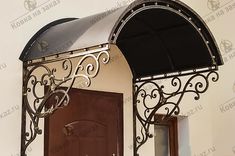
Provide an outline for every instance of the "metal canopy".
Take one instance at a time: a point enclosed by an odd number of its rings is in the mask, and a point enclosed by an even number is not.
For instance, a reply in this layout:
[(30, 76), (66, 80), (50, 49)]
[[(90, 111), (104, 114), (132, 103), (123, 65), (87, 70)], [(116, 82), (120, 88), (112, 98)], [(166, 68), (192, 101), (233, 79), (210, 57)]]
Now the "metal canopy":
[[(201, 18), (187, 6), (181, 2), (176, 0), (138, 0), (127, 6), (126, 6), (95, 15), (79, 19), (73, 18), (68, 18), (55, 21), (47, 25), (37, 32), (30, 40), (25, 47), (20, 57), (23, 62), (23, 80), (22, 97), (23, 101), (22, 114), (22, 125), (21, 156), (26, 156), (26, 151), (29, 146), (42, 132), (40, 125), (40, 119), (48, 117), (53, 114), (56, 110), (64, 108), (68, 105), (70, 100), (69, 91), (74, 85), (76, 80), (83, 80), (85, 87), (89, 87), (92, 79), (96, 77), (99, 72), (101, 65), (109, 63), (111, 50), (109, 44), (115, 44), (124, 55), (132, 70), (133, 76), (133, 139), (134, 156), (138, 156), (140, 147), (146, 143), (148, 139), (153, 137), (149, 130), (150, 126), (156, 124), (159, 120), (154, 118), (155, 114), (161, 109), (166, 110), (164, 120), (169, 118), (173, 115), (179, 115), (180, 111), (179, 105), (186, 94), (194, 95), (194, 99), (198, 100), (202, 94), (206, 92), (209, 86), (209, 81), (216, 82), (220, 78), (217, 72), (218, 66), (223, 64), (219, 50), (213, 37), (209, 30)], [(172, 89), (171, 93), (163, 84), (159, 85), (155, 80), (162, 78), (169, 78), (169, 85)], [(140, 133), (137, 132), (136, 121), (140, 124)], [(52, 99), (53, 105), (48, 108), (45, 107)], [(45, 88), (43, 96), (37, 91)], [(25, 121), (28, 116), (29, 124)]]
[(132, 70), (134, 77), (137, 78), (173, 72), (177, 72), (194, 69), (215, 66), (223, 64), (220, 53), (213, 37), (209, 30), (201, 18), (187, 6), (181, 2), (172, 0), (140, 0), (134, 2), (128, 6), (126, 6), (99, 14), (79, 19), (64, 19), (55, 21), (41, 29), (29, 42), (24, 49), (20, 57), (21, 61), (27, 61), (42, 58), (53, 55), (57, 55), (66, 52), (91, 47), (108, 43), (117, 45), (126, 58)]

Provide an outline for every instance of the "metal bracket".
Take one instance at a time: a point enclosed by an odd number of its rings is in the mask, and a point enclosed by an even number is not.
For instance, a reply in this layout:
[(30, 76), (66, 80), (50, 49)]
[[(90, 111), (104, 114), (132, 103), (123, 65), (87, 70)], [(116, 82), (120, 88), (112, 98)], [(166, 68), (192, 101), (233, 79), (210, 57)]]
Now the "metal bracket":
[[(194, 100), (199, 100), (201, 94), (206, 92), (209, 86), (209, 81), (216, 82), (219, 78), (219, 74), (215, 71), (217, 71), (217, 67), (213, 68), (209, 68), (207, 72), (195, 72), (188, 75), (180, 73), (179, 74), (169, 78), (172, 92), (169, 92), (169, 88), (163, 85), (159, 85), (156, 81), (150, 79), (148, 80), (139, 82), (134, 85), (134, 117), (137, 118), (141, 126), (140, 132), (137, 136), (136, 131), (134, 137), (135, 145), (134, 150), (135, 156), (138, 156), (138, 149), (146, 143), (148, 139), (153, 137), (153, 134), (150, 134), (150, 126), (160, 122), (160, 120), (165, 120), (169, 119), (173, 115), (179, 115), (180, 111), (179, 105), (182, 101), (184, 96), (189, 94), (194, 95)], [(165, 115), (163, 119), (154, 119), (155, 114), (160, 112), (160, 110), (165, 112)], [(134, 124), (134, 129), (136, 126)]]
[[(39, 126), (40, 120), (42, 118), (48, 117), (57, 110), (62, 108), (68, 105), (70, 100), (69, 93), (74, 84), (77, 79), (81, 79), (85, 82), (85, 86), (88, 87), (91, 85), (91, 79), (96, 77), (100, 69), (100, 63), (107, 64), (110, 58), (109, 51), (109, 47), (107, 44), (106, 46), (98, 49), (70, 55), (66, 58), (57, 56), (57, 59), (55, 59), (48, 61), (45, 60), (39, 63), (25, 63), (24, 66), (23, 93), (23, 100), (22, 123), (21, 156), (26, 156), (26, 151), (30, 144), (35, 140), (37, 136), (42, 134), (42, 130)], [(53, 105), (48, 106), (48, 101), (53, 101)], [(30, 118), (30, 122), (27, 124), (26, 117), (27, 116)], [(56, 62), (56, 66), (51, 63)], [(61, 64), (60, 68), (57, 64)]]

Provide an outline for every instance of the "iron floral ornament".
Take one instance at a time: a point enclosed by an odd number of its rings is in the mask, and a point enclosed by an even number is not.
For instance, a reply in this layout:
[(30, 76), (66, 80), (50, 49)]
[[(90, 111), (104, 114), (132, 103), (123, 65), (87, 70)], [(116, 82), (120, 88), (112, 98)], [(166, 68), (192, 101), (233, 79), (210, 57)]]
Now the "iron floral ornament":
[[(179, 105), (182, 101), (183, 97), (187, 94), (192, 94), (195, 100), (200, 99), (200, 95), (206, 92), (209, 86), (209, 81), (215, 82), (218, 81), (219, 77), (218, 73), (216, 72), (217, 68), (216, 66), (215, 69), (211, 69), (207, 72), (202, 73), (194, 71), (194, 74), (182, 76), (180, 72), (177, 76), (173, 76), (170, 80), (170, 84), (172, 87), (173, 92), (167, 92), (165, 86), (157, 84), (154, 80), (147, 80), (141, 83), (135, 85), (134, 102), (134, 107), (136, 114), (136, 116), (141, 125), (140, 134), (136, 136), (136, 155), (138, 151), (141, 146), (146, 143), (148, 139), (153, 137), (149, 130), (150, 126), (158, 123), (162, 120), (167, 120), (173, 115), (179, 115), (180, 111)], [(154, 118), (156, 113), (159, 113), (159, 110), (163, 110), (165, 115), (162, 119), (158, 119)], [(152, 87), (146, 87), (150, 85)]]
[[(23, 102), (23, 108), (26, 113), (30, 119), (29, 124), (26, 123), (26, 114), (23, 118), (24, 125), (26, 125), (23, 129), (22, 137), (23, 145), (21, 151), (22, 155), (26, 156), (25, 152), (28, 146), (34, 141), (37, 136), (42, 134), (42, 130), (39, 126), (40, 119), (47, 117), (53, 113), (57, 110), (66, 107), (69, 103), (70, 99), (69, 94), (70, 89), (74, 86), (76, 80), (81, 78), (85, 82), (85, 86), (88, 87), (91, 85), (91, 79), (96, 77), (99, 72), (101, 64), (107, 64), (110, 59), (109, 53), (107, 47), (96, 51), (75, 54), (76, 58), (70, 56), (65, 59), (58, 59), (54, 61), (47, 63), (43, 62), (30, 65), (24, 66), (24, 75)], [(51, 64), (56, 62), (56, 65)], [(50, 100), (50, 106), (48, 105)], [(26, 129), (27, 126), (30, 128)], [(60, 64), (60, 67), (57, 65)]]

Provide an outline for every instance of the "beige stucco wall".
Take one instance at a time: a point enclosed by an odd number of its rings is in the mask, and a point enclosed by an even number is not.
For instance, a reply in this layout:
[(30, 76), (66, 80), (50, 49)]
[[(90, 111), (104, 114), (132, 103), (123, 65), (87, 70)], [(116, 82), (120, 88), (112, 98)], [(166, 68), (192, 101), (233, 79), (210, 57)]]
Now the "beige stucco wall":
[[(234, 48), (235, 38), (234, 32), (235, 24), (234, 20), (235, 16), (235, 0), (214, 0), (214, 4), (210, 0), (182, 0), (187, 4), (198, 12), (207, 23), (220, 47), (225, 62), (224, 66), (220, 68), (220, 79), (218, 83), (212, 85), (207, 93), (201, 97), (201, 100), (195, 102), (191, 97), (185, 99), (181, 106), (183, 114), (189, 117), (180, 120), (180, 156), (199, 156), (203, 155), (208, 156), (231, 156), (235, 155), (235, 134), (234, 136), (235, 126), (234, 122), (235, 116), (235, 107), (234, 103), (235, 91), (234, 87), (235, 77), (234, 64), (235, 66), (235, 52)], [(51, 0), (44, 4), (45, 0), (36, 0), (39, 7), (30, 12), (24, 7), (24, 1), (3, 1), (0, 6), (1, 26), (1, 33), (0, 72), (0, 100), (0, 156), (18, 156), (20, 148), (21, 103), (22, 69), (22, 64), (18, 59), (21, 52), (31, 36), (35, 34), (41, 27), (54, 20), (65, 17), (82, 17), (113, 8), (129, 3), (131, 0), (108, 0), (98, 1), (92, 0), (88, 1), (84, 0)], [(125, 146), (125, 156), (131, 155), (131, 139), (126, 139)], [(132, 115), (125, 111), (126, 122), (132, 120)], [(127, 132), (131, 132), (131, 125), (126, 125)], [(26, 21), (22, 24), (18, 24), (23, 17)], [(34, 149), (30, 149), (27, 153), (33, 153)], [(100, 89), (108, 89), (101, 86), (96, 86)], [(118, 74), (119, 73), (121, 68), (116, 68)], [(122, 91), (117, 88), (116, 91)], [(132, 138), (126, 134), (126, 137)], [(130, 110), (129, 105), (126, 105)]]

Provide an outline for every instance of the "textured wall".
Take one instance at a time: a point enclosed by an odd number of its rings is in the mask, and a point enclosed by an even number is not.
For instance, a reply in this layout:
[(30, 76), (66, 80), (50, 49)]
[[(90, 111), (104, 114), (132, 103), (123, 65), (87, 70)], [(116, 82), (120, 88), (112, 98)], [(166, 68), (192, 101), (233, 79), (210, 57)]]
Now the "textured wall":
[[(235, 63), (235, 21), (235, 0), (182, 0), (199, 13), (206, 22), (214, 35), (222, 53), (225, 62), (224, 66), (220, 68), (220, 79), (218, 83), (211, 86), (208, 92), (204, 95), (200, 101), (195, 102), (190, 99), (186, 99), (182, 106), (182, 114), (189, 116), (180, 121), (180, 139), (181, 148), (180, 146), (181, 155), (190, 156), (231, 156), (235, 155), (235, 126), (234, 122), (235, 116), (235, 73), (234, 69)], [(28, 5), (28, 0), (17, 0), (13, 1), (2, 1), (0, 5), (1, 28), (0, 32), (1, 36), (0, 69), (0, 100), (0, 156), (18, 156), (20, 145), (21, 90), (22, 78), (22, 64), (18, 59), (21, 52), (28, 41), (34, 33), (47, 23), (60, 18), (69, 17), (82, 17), (124, 5), (132, 1), (130, 0), (104, 0), (100, 1), (94, 0), (35, 0), (36, 4)], [(33, 149), (28, 150), (29, 154)], [(129, 148), (133, 148), (129, 144)]]

